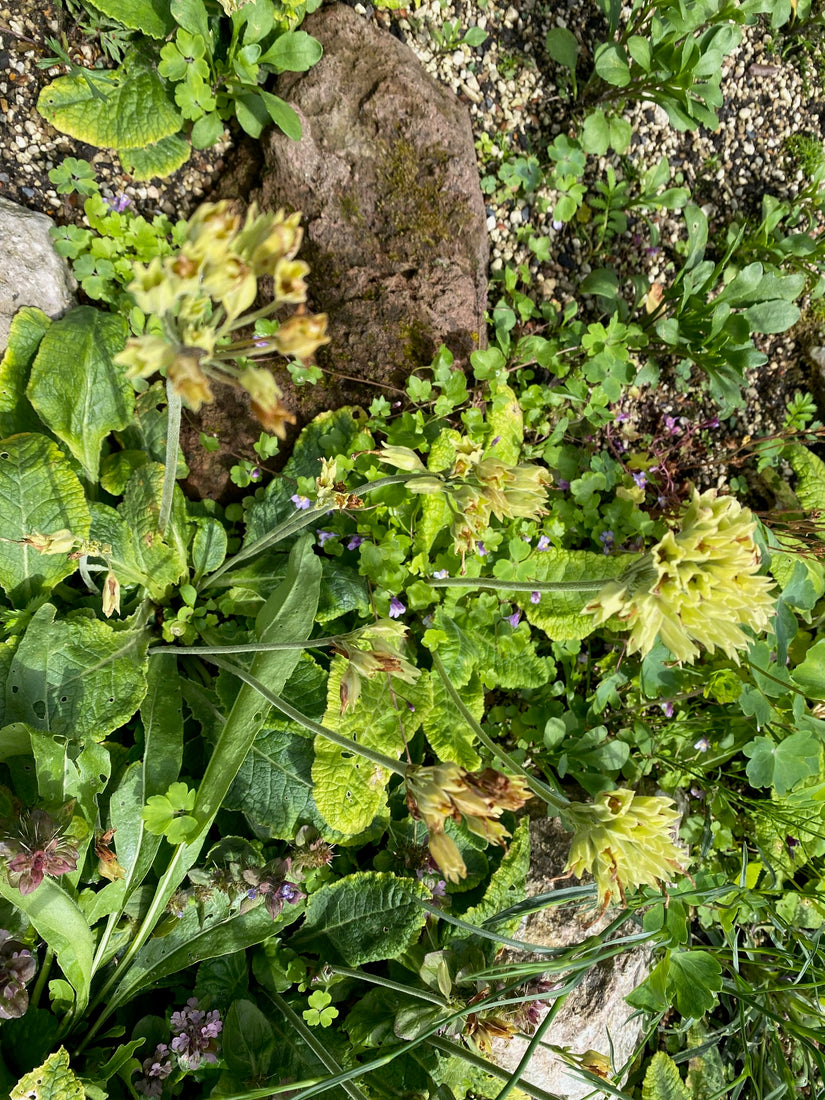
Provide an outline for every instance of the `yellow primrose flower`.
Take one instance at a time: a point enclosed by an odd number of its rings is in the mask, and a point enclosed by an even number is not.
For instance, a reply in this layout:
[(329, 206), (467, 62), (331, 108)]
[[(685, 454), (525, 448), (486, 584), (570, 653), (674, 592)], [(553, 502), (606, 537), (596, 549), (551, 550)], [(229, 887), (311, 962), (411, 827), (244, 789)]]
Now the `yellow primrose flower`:
[(215, 399), (207, 377), (200, 366), (200, 354), (198, 349), (182, 348), (168, 368), (167, 375), (174, 389), (194, 412), (198, 412), (203, 403), (210, 403)]
[(301, 359), (305, 359), (312, 355), (319, 347), (331, 342), (326, 334), (327, 322), (326, 314), (297, 315), (284, 322), (270, 338), (274, 345), (281, 354), (295, 356)]
[(682, 869), (680, 854), (672, 835), (672, 828), (680, 816), (670, 799), (657, 796), (639, 796), (627, 788), (601, 792), (590, 804), (572, 804), (564, 810), (564, 819), (574, 834), (565, 870), (579, 877), (585, 872), (591, 873), (596, 881), (600, 906), (604, 909), (617, 890), (623, 902), (626, 888), (645, 884), (656, 886)]
[(515, 811), (523, 806), (531, 795), (524, 779), (508, 776), (489, 768), (476, 772), (469, 772), (452, 762), (431, 766), (408, 765), (406, 772), (407, 800), (412, 817), (423, 820), (428, 829), (430, 854), (448, 878), (452, 873), (464, 878), (467, 870), (458, 871), (460, 856), (454, 843), (444, 832), (444, 824), (448, 818), (458, 821), (463, 817), (468, 828), (476, 835), (503, 846), (508, 833), (498, 820), (505, 810)]
[(256, 367), (249, 367), (240, 375), (239, 383), (250, 395), (252, 399), (251, 409), (266, 430), (276, 435), (283, 441), (286, 437), (286, 424), (296, 424), (296, 417), (281, 401), (282, 393), (273, 376), (268, 370)]
[(170, 365), (175, 357), (175, 348), (161, 336), (146, 334), (139, 337), (130, 338), (123, 349), (114, 358), (114, 362), (127, 368), (126, 373), (128, 378), (146, 378)]
[(629, 651), (646, 655), (660, 639), (678, 661), (694, 662), (702, 646), (712, 654), (717, 648), (738, 663), (738, 651), (750, 645), (743, 626), (757, 632), (767, 628), (775, 610), (771, 578), (759, 576), (760, 554), (752, 536), (757, 524), (750, 511), (730, 496), (717, 496), (713, 489), (700, 494), (695, 488), (677, 529), (670, 531), (622, 576), (604, 585), (597, 598), (584, 608), (600, 625), (615, 615), (630, 626)]

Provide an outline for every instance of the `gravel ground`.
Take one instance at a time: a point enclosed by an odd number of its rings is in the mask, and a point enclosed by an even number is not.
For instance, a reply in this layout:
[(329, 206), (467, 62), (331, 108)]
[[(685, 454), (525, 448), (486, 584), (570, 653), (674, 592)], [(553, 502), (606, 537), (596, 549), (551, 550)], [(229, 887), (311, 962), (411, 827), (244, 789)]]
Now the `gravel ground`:
[[(389, 12), (347, 0), (363, 16), (374, 20), (411, 46), (433, 77), (453, 88), (469, 109), (477, 137), (481, 176), (494, 177), (499, 162), (512, 155), (532, 154), (544, 163), (547, 146), (558, 133), (573, 133), (568, 102), (559, 96), (559, 69), (547, 56), (543, 42), (551, 26), (566, 26), (585, 44), (603, 35), (604, 20), (591, 0), (522, 0), (517, 6), (501, 0), (420, 0), (416, 7)], [(725, 99), (717, 132), (676, 133), (660, 109), (651, 103), (634, 104), (627, 115), (634, 132), (629, 161), (640, 172), (667, 155), (677, 184), (686, 185), (711, 218), (712, 229), (719, 230), (735, 216), (757, 213), (764, 192), (789, 198), (803, 179), (784, 149), (791, 134), (821, 135), (825, 98), (813, 64), (802, 57), (784, 61), (774, 53), (764, 27), (745, 28), (742, 44), (724, 63), (722, 89)], [(0, 195), (52, 215), (58, 221), (82, 221), (82, 200), (57, 195), (47, 172), (69, 154), (93, 162), (105, 195), (127, 194), (139, 213), (186, 216), (221, 174), (227, 144), (193, 156), (185, 166), (167, 179), (139, 185), (123, 174), (115, 157), (53, 131), (34, 108), (40, 87), (62, 69), (42, 70), (36, 63), (52, 53), (45, 39), (64, 35), (70, 56), (81, 64), (101, 63), (96, 44), (85, 41), (64, 9), (51, 3), (35, 15), (28, 0), (0, 0), (0, 106), (3, 112), (4, 140), (0, 141)], [(586, 228), (573, 224), (554, 229), (551, 212), (557, 196), (547, 189), (514, 199), (499, 190), (487, 198), (493, 275), (507, 264), (526, 264), (536, 293), (563, 302), (575, 296), (575, 281), (595, 263)], [(765, 434), (777, 429), (787, 396), (798, 388), (822, 389), (817, 370), (805, 364), (805, 343), (824, 343), (809, 329), (764, 340), (763, 348), (771, 359), (750, 382), (748, 414), (727, 425), (734, 434)], [(682, 236), (681, 219), (665, 212), (651, 215), (661, 240), (653, 248), (635, 223), (612, 247), (615, 261), (627, 271), (644, 271), (651, 282), (666, 283), (673, 269), (671, 245)], [(657, 393), (657, 416), (680, 416), (692, 422), (710, 418), (715, 410), (697, 408), (692, 394), (672, 385)], [(621, 174), (619, 158), (590, 158), (587, 181), (601, 179), (610, 164)], [(550, 237), (550, 261), (539, 264), (527, 243), (530, 237)], [(460, 41), (471, 27), (487, 33), (476, 47)]]

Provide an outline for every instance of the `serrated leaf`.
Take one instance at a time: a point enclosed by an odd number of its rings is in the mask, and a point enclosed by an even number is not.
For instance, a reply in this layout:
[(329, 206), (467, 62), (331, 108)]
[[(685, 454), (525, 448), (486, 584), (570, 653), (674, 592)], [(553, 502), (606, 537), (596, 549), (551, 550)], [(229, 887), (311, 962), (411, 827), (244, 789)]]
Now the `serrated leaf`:
[[(491, 402), (486, 417), (490, 441), (488, 452), (491, 457), (513, 465), (519, 464), (523, 442), (523, 413), (515, 393), (509, 386), (498, 383), (491, 395)], [(497, 440), (494, 446), (491, 440)]]
[(11, 1092), (10, 1100), (84, 1100), (86, 1094), (81, 1082), (70, 1068), (68, 1052), (62, 1047), (40, 1066), (21, 1078)]
[(670, 957), (667, 978), (668, 991), (682, 1016), (689, 1018), (699, 1018), (712, 1009), (717, 1000), (717, 994), (722, 988), (721, 965), (713, 955), (701, 950), (672, 951)]
[(134, 408), (134, 391), (122, 368), (113, 363), (114, 356), (124, 347), (127, 330), (123, 317), (86, 306), (75, 309), (51, 325), (44, 335), (32, 367), (26, 395), (44, 423), (69, 449), (82, 466), (91, 484), (97, 481), (102, 440), (111, 432), (125, 427), (130, 422)]
[(175, 23), (170, 14), (168, 0), (90, 0), (94, 8), (126, 27), (140, 32), (155, 39), (164, 39), (175, 28)]
[(795, 491), (800, 502), (807, 512), (825, 510), (825, 462), (801, 444), (790, 444), (785, 449), (785, 453), (798, 479)]
[[(341, 680), (349, 665), (343, 657), (335, 657), (330, 668), (327, 709), (322, 724), (352, 740), (390, 756), (398, 757), (426, 715), (431, 703), (429, 682), (410, 684), (380, 673), (370, 679), (362, 677), (360, 694), (356, 703), (341, 714)], [(315, 758), (312, 768), (315, 804), (329, 826), (345, 834), (359, 833), (369, 826), (385, 805), (385, 788), (390, 776), (386, 769), (330, 742), (319, 734), (315, 740)]]
[(171, 174), (188, 161), (191, 151), (190, 144), (178, 134), (171, 134), (144, 147), (128, 148), (118, 148), (118, 155), (125, 171), (138, 181), (145, 181), (155, 178), (162, 178)]
[[(443, 762), (452, 761), (469, 770), (474, 770), (480, 766), (481, 760), (474, 747), (475, 735), (460, 713), (440, 676), (435, 676), (432, 680), (433, 706), (423, 722), (425, 736), (438, 759)], [(484, 712), (484, 695), (479, 678), (473, 675), (461, 690), (461, 697), (464, 704), (476, 720), (480, 722)]]
[(682, 1081), (678, 1068), (669, 1056), (662, 1051), (658, 1051), (653, 1056), (646, 1072), (642, 1089), (642, 1100), (691, 1100), (691, 1095), (688, 1089)]
[(329, 885), (325, 885), (312, 894), (307, 905), (305, 923), (292, 943), (300, 942), (302, 948), (318, 953), (327, 961), (341, 960), (347, 966), (359, 966), (369, 962), (394, 958), (414, 942), (426, 919), (426, 912), (419, 902), (428, 900), (430, 896), (426, 886), (412, 879), (400, 878), (393, 874), (376, 872), (358, 872)]
[[(182, 576), (186, 568), (190, 526), (186, 515), (185, 502), (180, 490), (176, 485), (173, 501), (172, 520), (163, 538), (157, 531), (165, 472), (163, 466), (158, 463), (147, 463), (134, 470), (124, 490), (123, 500), (116, 510), (132, 533), (133, 539), (141, 540), (144, 546), (135, 552), (136, 563), (139, 567), (142, 561), (145, 568), (163, 567), (163, 573), (153, 579), (153, 589), (163, 581), (166, 571), (177, 579)], [(124, 545), (123, 550), (124, 565), (129, 562), (129, 554)]]
[[(119, 69), (107, 72), (96, 70), (94, 76), (84, 76), (83, 72), (59, 77), (42, 90), (36, 107), (43, 117), (58, 130), (93, 145), (117, 150), (124, 149), (134, 150), (157, 142), (179, 131), (183, 120), (169, 92), (149, 60), (137, 51), (128, 54)], [(89, 80), (98, 94), (93, 93)]]
[[(540, 628), (553, 640), (581, 639), (592, 633), (595, 628), (592, 615), (582, 615), (581, 610), (596, 595), (592, 592), (542, 592), (539, 604), (533, 604), (529, 593), (513, 593), (511, 598), (522, 610), (530, 623)], [(532, 578), (540, 582), (609, 580), (621, 574), (628, 564), (622, 556), (613, 557), (582, 551), (568, 551), (551, 548), (535, 556), (531, 562)]]
[(369, 593), (366, 579), (353, 568), (334, 558), (324, 558), (322, 562), (322, 578), (317, 619), (319, 623), (324, 624), (352, 611), (357, 611), (363, 616), (368, 615), (370, 608)]
[(821, 743), (813, 733), (801, 731), (792, 734), (776, 744), (770, 737), (759, 736), (744, 746), (743, 752), (750, 759), (745, 772), (752, 786), (759, 788), (771, 787), (782, 797), (801, 781), (818, 774)]
[(21, 721), (38, 730), (64, 736), (73, 741), (102, 740), (134, 715), (146, 691), (144, 640), (141, 630), (115, 630), (109, 623), (85, 617), (55, 620), (56, 607), (45, 603), (33, 616), (12, 660), (6, 685), (6, 714), (9, 721)]
[(40, 430), (41, 424), (25, 395), (30, 370), (43, 337), (52, 322), (41, 310), (27, 306), (20, 309), (12, 319), (5, 352), (0, 363), (0, 438), (17, 433)]
[(69, 560), (67, 555), (46, 555), (17, 541), (36, 533), (49, 535), (68, 528), (78, 539), (88, 538), (90, 517), (82, 486), (70, 464), (54, 443), (44, 435), (23, 433), (0, 442), (0, 527), (5, 541), (0, 541), (0, 582), (13, 606), (22, 607), (36, 596), (47, 592), (59, 581), (75, 571), (78, 563)]

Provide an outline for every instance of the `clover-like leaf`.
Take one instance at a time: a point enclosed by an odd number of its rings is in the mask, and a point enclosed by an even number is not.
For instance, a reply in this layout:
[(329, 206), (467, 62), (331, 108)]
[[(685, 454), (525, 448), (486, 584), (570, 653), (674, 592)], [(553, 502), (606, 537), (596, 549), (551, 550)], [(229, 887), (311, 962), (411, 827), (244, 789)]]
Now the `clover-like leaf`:
[(165, 795), (151, 795), (141, 813), (147, 831), (155, 835), (164, 835), (171, 844), (184, 843), (197, 827), (197, 820), (188, 813), (195, 807), (196, 791), (188, 788), (185, 782), (175, 782), (170, 785)]

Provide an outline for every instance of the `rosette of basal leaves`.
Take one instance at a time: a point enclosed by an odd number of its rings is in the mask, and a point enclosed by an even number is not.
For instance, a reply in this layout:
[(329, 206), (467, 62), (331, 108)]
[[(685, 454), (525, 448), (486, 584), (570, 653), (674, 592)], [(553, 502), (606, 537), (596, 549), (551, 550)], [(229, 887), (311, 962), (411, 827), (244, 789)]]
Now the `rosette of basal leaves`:
[(750, 511), (730, 496), (717, 496), (713, 489), (700, 494), (695, 488), (676, 525), (644, 556), (617, 579), (606, 584), (584, 611), (593, 614), (598, 625), (606, 622), (614, 615), (631, 628), (627, 651), (648, 654), (660, 639), (678, 661), (693, 662), (703, 647), (712, 654), (718, 649), (738, 663), (738, 651), (747, 647), (752, 641), (742, 628), (760, 631), (768, 627), (775, 610), (771, 578), (758, 575), (761, 557), (753, 537), (756, 523)]
[(254, 359), (279, 355), (307, 358), (326, 342), (326, 315), (297, 314), (279, 324), (271, 335), (233, 342), (232, 334), (250, 322), (245, 315), (257, 298), (259, 277), (270, 276), (275, 294), (269, 306), (255, 312), (256, 319), (283, 306), (305, 303), (308, 265), (295, 258), (302, 239), (299, 214), (260, 214), (253, 203), (244, 220), (225, 202), (203, 204), (190, 219), (181, 249), (165, 258), (134, 266), (135, 276), (128, 289), (143, 313), (154, 315), (161, 323), (161, 332), (133, 337), (115, 360), (133, 377), (146, 378), (160, 371), (189, 408), (197, 412), (203, 404), (214, 401), (211, 380), (226, 382), (246, 391), (252, 399), (252, 409), (266, 430), (285, 438), (287, 424), (296, 420), (281, 402), (282, 394), (271, 372), (254, 365)]

